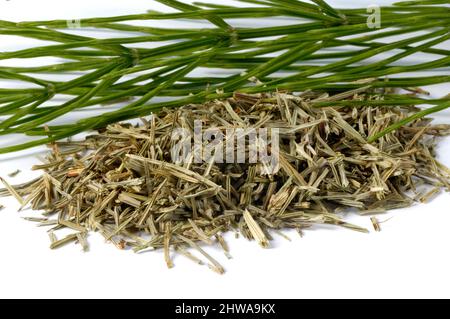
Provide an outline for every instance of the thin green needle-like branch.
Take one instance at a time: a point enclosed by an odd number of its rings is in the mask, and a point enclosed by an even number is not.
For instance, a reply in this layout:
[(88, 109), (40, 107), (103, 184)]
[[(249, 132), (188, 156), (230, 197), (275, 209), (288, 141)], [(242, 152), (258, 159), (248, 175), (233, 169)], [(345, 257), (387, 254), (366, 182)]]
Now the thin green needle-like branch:
[(450, 107), (450, 101), (425, 109), (421, 111), (417, 112), (410, 116), (390, 126), (376, 134), (368, 138), (368, 142), (371, 143), (396, 130), (407, 124), (431, 114), (444, 110)]
[[(366, 8), (352, 9), (333, 8), (324, 1), (307, 2), (290, 0), (243, 0), (254, 5), (244, 8), (240, 8), (218, 4), (188, 4), (175, 0), (160, 0), (165, 4), (180, 11), (172, 13), (153, 12), (113, 17), (80, 19), (81, 27), (118, 32), (116, 37), (99, 39), (63, 32), (69, 26), (66, 20), (41, 21), (16, 23), (0, 20), (0, 34), (19, 36), (54, 42), (54, 44), (0, 53), (0, 60), (46, 57), (64, 60), (31, 67), (15, 66), (0, 66), (0, 78), (21, 83), (21, 87), (0, 88), (0, 134), (21, 133), (32, 136), (46, 136), (45, 139), (5, 148), (1, 152), (22, 149), (69, 136), (75, 132), (99, 128), (113, 122), (147, 115), (164, 107), (176, 107), (189, 103), (201, 103), (207, 100), (232, 96), (235, 91), (257, 93), (279, 90), (301, 91), (306, 90), (322, 90), (335, 93), (368, 85), (375, 90), (416, 86), (450, 82), (450, 75), (396, 76), (406, 72), (435, 71), (446, 72), (450, 65), (449, 50), (435, 47), (449, 39), (449, 19), (450, 9), (445, 6), (432, 6), (430, 1), (419, 1), (405, 5), (382, 7), (382, 29), (368, 29)], [(96, 105), (112, 105), (119, 101), (127, 103), (117, 110), (63, 125), (46, 127), (48, 123), (69, 112), (86, 109)], [(191, 28), (167, 28), (132, 25), (128, 21), (172, 19), (205, 21), (209, 27)], [(235, 18), (250, 19), (284, 17), (293, 21), (288, 25), (265, 25), (249, 27), (236, 27), (226, 19)], [(411, 65), (403, 65), (399, 62), (419, 52), (435, 54), (425, 62)], [(192, 76), (191, 71), (219, 69), (221, 76)], [(71, 80), (50, 81), (43, 77), (45, 73), (71, 75)], [(385, 102), (367, 101), (368, 105), (391, 107), (393, 102), (388, 97)], [(422, 101), (418, 99), (398, 99), (398, 105)], [(168, 102), (153, 102), (158, 96), (175, 98)], [(428, 104), (441, 105), (441, 99), (433, 99)], [(397, 35), (400, 39), (393, 42), (386, 38)], [(364, 106), (363, 100), (357, 107)]]

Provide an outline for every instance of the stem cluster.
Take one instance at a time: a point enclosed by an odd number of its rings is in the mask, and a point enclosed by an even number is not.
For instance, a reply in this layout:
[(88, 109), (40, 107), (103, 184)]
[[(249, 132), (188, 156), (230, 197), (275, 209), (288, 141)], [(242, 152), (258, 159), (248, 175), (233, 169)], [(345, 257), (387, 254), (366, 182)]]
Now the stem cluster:
[[(175, 13), (150, 12), (142, 14), (80, 20), (82, 28), (108, 29), (123, 33), (124, 37), (99, 39), (69, 33), (64, 30), (68, 25), (66, 20), (40, 21), (16, 23), (0, 20), (0, 34), (18, 36), (55, 42), (55, 44), (15, 51), (0, 53), (0, 60), (52, 57), (65, 59), (63, 63), (29, 67), (12, 67), (0, 66), (0, 78), (28, 83), (28, 88), (0, 88), (0, 135), (15, 133), (44, 137), (28, 143), (1, 148), (0, 153), (11, 152), (43, 144), (115, 122), (147, 115), (166, 107), (173, 107), (231, 96), (235, 91), (254, 93), (279, 90), (299, 91), (308, 90), (341, 91), (370, 85), (374, 88), (413, 87), (450, 81), (449, 72), (442, 76), (394, 77), (401, 73), (436, 70), (447, 70), (450, 65), (450, 51), (435, 46), (449, 40), (450, 7), (438, 5), (444, 1), (408, 1), (381, 8), (381, 29), (370, 29), (367, 24), (367, 9), (334, 9), (325, 2), (316, 0), (313, 4), (295, 0), (242, 0), (251, 6), (242, 8), (202, 3), (187, 4), (172, 0), (157, 0), (179, 11)], [(130, 99), (130, 104), (119, 109), (63, 125), (48, 125), (54, 120), (70, 112), (101, 104), (109, 104)], [(161, 28), (132, 25), (125, 22), (137, 20), (172, 20), (174, 19), (204, 20), (212, 24), (210, 28), (186, 29)], [(237, 18), (244, 19), (281, 17), (292, 19), (290, 26), (234, 27), (230, 19)], [(190, 72), (200, 68), (219, 68), (225, 70), (227, 75), (223, 77), (193, 77)], [(414, 65), (402, 65), (397, 62), (419, 52), (432, 56), (429, 61)], [(429, 101), (435, 106), (403, 122), (449, 107), (448, 98)], [(46, 81), (41, 75), (46, 73), (71, 74), (75, 72), (80, 75), (68, 81)], [(166, 43), (151, 49), (139, 44), (162, 41)], [(56, 103), (54, 98), (62, 95), (70, 97), (64, 104)], [(153, 102), (154, 97), (171, 97), (170, 102)], [(415, 102), (409, 97), (395, 99), (400, 104)], [(368, 139), (373, 141), (397, 127), (393, 127)], [(385, 101), (371, 101), (371, 105), (382, 106)]]

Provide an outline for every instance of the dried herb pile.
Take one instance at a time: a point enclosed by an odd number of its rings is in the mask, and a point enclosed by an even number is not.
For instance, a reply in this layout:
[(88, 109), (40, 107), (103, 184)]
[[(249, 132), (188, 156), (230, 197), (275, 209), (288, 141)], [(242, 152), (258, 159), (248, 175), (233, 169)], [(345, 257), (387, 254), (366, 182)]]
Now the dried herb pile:
[[(436, 160), (434, 151), (437, 136), (450, 134), (450, 125), (432, 125), (430, 119), (420, 118), (368, 144), (366, 139), (418, 111), (413, 105), (371, 106), (371, 102), (395, 98), (395, 95), (384, 96), (368, 89), (359, 89), (331, 96), (310, 91), (297, 95), (285, 93), (235, 94), (231, 98), (187, 105), (177, 109), (166, 109), (142, 121), (142, 125), (113, 124), (84, 140), (54, 143), (46, 163), (33, 168), (43, 170), (43, 175), (32, 182), (1, 190), (0, 195), (14, 194), (25, 208), (30, 204), (33, 210), (44, 209), (43, 217), (29, 219), (50, 227), (51, 249), (70, 242), (78, 242), (87, 250), (87, 233), (97, 231), (120, 249), (130, 248), (137, 252), (152, 249), (164, 249), (167, 266), (172, 267), (171, 255), (176, 251), (199, 263), (203, 260), (215, 271), (222, 273), (225, 269), (201, 248), (204, 244), (221, 246), (227, 255), (228, 248), (222, 235), (229, 231), (237, 232), (265, 247), (270, 246), (271, 234), (287, 229), (303, 230), (317, 224), (335, 225), (363, 232), (368, 230), (344, 221), (342, 212), (355, 209), (360, 214), (373, 214), (426, 201), (442, 189), (450, 190), (450, 170)], [(279, 171), (274, 174), (265, 174), (258, 163), (216, 163), (212, 161), (200, 163), (192, 161), (177, 165), (171, 158), (170, 151), (174, 143), (171, 132), (178, 127), (192, 130), (195, 120), (201, 120), (205, 129), (215, 127), (220, 129), (258, 127), (279, 128), (280, 140)], [(73, 230), (73, 234), (64, 237), (56, 236), (62, 228)]]

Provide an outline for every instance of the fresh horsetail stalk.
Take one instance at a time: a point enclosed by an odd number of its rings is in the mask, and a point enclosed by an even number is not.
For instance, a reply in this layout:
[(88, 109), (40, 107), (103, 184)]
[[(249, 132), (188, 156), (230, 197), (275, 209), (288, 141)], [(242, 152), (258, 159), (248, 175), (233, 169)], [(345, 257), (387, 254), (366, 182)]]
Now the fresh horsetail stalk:
[[(424, 75), (416, 77), (396, 77), (400, 73), (440, 70), (446, 70), (450, 65), (450, 51), (435, 46), (449, 40), (450, 10), (445, 1), (405, 1), (381, 8), (381, 28), (371, 28), (367, 22), (369, 14), (365, 8), (353, 9), (333, 8), (323, 0), (310, 2), (288, 0), (240, 1), (246, 4), (246, 8), (203, 3), (188, 4), (173, 0), (157, 0), (178, 11), (173, 13), (153, 12), (121, 16), (81, 19), (79, 27), (100, 30), (113, 30), (124, 36), (100, 39), (64, 31), (71, 26), (66, 20), (14, 22), (0, 21), (0, 35), (12, 35), (54, 42), (54, 44), (0, 53), (0, 60), (48, 57), (60, 59), (58, 63), (28, 67), (0, 66), (0, 78), (22, 83), (21, 88), (0, 88), (0, 135), (23, 134), (36, 138), (27, 143), (0, 148), (0, 153), (12, 152), (66, 138), (88, 130), (103, 128), (109, 124), (158, 112), (165, 108), (229, 98), (236, 92), (251, 94), (279, 91), (301, 92), (309, 90), (338, 93), (367, 86), (380, 89), (405, 88), (439, 83), (450, 82), (450, 76)], [(449, 106), (448, 97), (420, 102), (418, 98), (414, 104), (431, 104), (436, 106), (417, 113), (367, 137), (370, 144), (386, 134), (422, 116), (443, 110)], [(112, 111), (105, 110), (99, 115), (60, 125), (50, 123), (71, 112), (86, 109), (96, 105), (111, 105), (125, 101), (124, 106)], [(131, 21), (176, 20), (182, 21), (186, 19), (209, 22), (209, 27), (193, 28), (172, 28), (150, 27), (126, 23)], [(234, 26), (231, 19), (250, 19), (283, 17), (291, 19), (291, 25), (243, 27)], [(423, 63), (412, 65), (393, 64), (400, 60), (419, 52), (432, 54), (433, 58)], [(191, 72), (202, 68), (220, 68), (228, 74), (221, 77), (194, 77)], [(42, 73), (64, 74), (81, 73), (68, 81), (46, 80)], [(389, 100), (370, 101), (370, 105), (391, 107)], [(170, 101), (156, 102), (156, 97), (168, 97)], [(400, 35), (401, 40), (391, 41), (386, 38)], [(397, 105), (411, 103), (404, 97)], [(393, 52), (388, 59), (379, 56)], [(362, 101), (349, 101), (360, 106)], [(150, 48), (143, 44), (158, 44)], [(59, 102), (64, 95), (66, 102)]]
[[(329, 94), (319, 91), (309, 91), (298, 94), (284, 92), (249, 94), (236, 92), (232, 97), (201, 103), (191, 103), (178, 108), (165, 108), (148, 118), (142, 118), (142, 125), (115, 123), (82, 140), (54, 142), (45, 164), (33, 167), (44, 171), (42, 176), (30, 182), (11, 187), (5, 180), (6, 189), (0, 190), (0, 196), (14, 195), (25, 206), (44, 211), (42, 218), (27, 217), (39, 225), (49, 227), (50, 247), (55, 248), (71, 243), (79, 243), (84, 252), (88, 250), (87, 234), (96, 231), (118, 248), (141, 252), (147, 250), (162, 250), (168, 267), (174, 266), (173, 254), (178, 253), (200, 265), (205, 265), (221, 275), (225, 269), (207, 250), (208, 246), (220, 247), (228, 258), (232, 258), (224, 234), (234, 232), (265, 247), (269, 247), (273, 233), (289, 239), (281, 230), (294, 229), (301, 234), (307, 229), (323, 223), (361, 232), (369, 232), (366, 228), (346, 222), (344, 213), (350, 208), (363, 215), (372, 215), (430, 200), (442, 189), (450, 191), (450, 170), (435, 158), (436, 137), (450, 134), (450, 125), (433, 125), (430, 118), (415, 117), (418, 89), (411, 95), (381, 92), (369, 85), (348, 91)], [(279, 170), (268, 170), (266, 162), (252, 161), (251, 142), (243, 153), (239, 143), (231, 143), (232, 148), (221, 154), (227, 158), (232, 153), (231, 160), (217, 161), (215, 155), (237, 138), (244, 136), (237, 129), (278, 129)], [(220, 144), (212, 144), (215, 139), (203, 140), (182, 161), (176, 157), (180, 141), (174, 134), (182, 130), (190, 133), (181, 140), (191, 146), (195, 135), (195, 124), (202, 122), (201, 134), (219, 130), (226, 137)], [(374, 216), (370, 220), (375, 231), (380, 231), (380, 222)], [(367, 139), (387, 130), (386, 134), (368, 144)], [(214, 156), (208, 158), (206, 148), (214, 145)], [(56, 238), (58, 231), (71, 231), (66, 237)], [(394, 130), (388, 129), (399, 122), (405, 123)], [(271, 144), (271, 154), (275, 153), (275, 146)], [(230, 129), (236, 134), (225, 135)]]

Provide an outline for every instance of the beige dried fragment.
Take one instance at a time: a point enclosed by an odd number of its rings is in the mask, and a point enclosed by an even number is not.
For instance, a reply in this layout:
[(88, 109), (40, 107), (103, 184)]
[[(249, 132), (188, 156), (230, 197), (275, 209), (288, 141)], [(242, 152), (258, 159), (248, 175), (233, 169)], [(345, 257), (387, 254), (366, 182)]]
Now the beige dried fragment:
[(370, 219), (372, 223), (373, 227), (375, 231), (380, 232), (381, 230), (380, 224), (377, 219), (376, 217), (371, 217)]
[(138, 208), (141, 206), (142, 202), (132, 196), (131, 195), (130, 193), (126, 192), (121, 192), (118, 197), (118, 201), (127, 204), (136, 208)]
[(57, 240), (57, 239), (56, 235), (55, 235), (53, 230), (49, 231), (48, 233), (51, 244), (54, 244)]
[(24, 201), (21, 195), (19, 195), (15, 188), (11, 186), (8, 182), (1, 177), (0, 176), (0, 180), (11, 195), (16, 198), (16, 199), (22, 206), (24, 205)]
[(87, 240), (86, 241), (87, 233), (85, 232), (79, 232), (81, 233), (77, 233), (77, 239), (78, 243), (82, 246), (82, 250), (85, 252), (87, 252), (89, 250), (89, 246)]
[(168, 268), (173, 268), (173, 263), (170, 257), (170, 251), (169, 253), (170, 246), (171, 234), (171, 230), (170, 223), (167, 223), (166, 226), (166, 230), (164, 234), (164, 257)]
[(253, 218), (248, 210), (244, 210), (243, 217), (253, 237), (258, 243), (261, 247), (266, 248), (270, 246), (267, 238), (261, 228), (258, 224)]
[(21, 170), (18, 169), (8, 174), (8, 177), (12, 178), (17, 176), (17, 175), (21, 173)]
[(277, 229), (272, 230), (277, 234), (285, 239), (290, 242), (291, 240), (292, 242), (291, 238), (279, 230)]
[(194, 231), (198, 236), (199, 239), (207, 244), (211, 245), (213, 242), (204, 232), (204, 231), (200, 229), (192, 219), (188, 219), (189, 223)]
[(366, 140), (346, 121), (342, 118), (342, 115), (335, 110), (331, 108), (329, 108), (330, 113), (334, 115), (333, 119), (338, 126), (345, 132), (345, 134), (353, 138), (357, 141), (362, 144), (366, 144)]
[(73, 230), (80, 232), (86, 232), (86, 228), (82, 226), (68, 220), (58, 220), (58, 224), (62, 225), (63, 226), (67, 227)]
[(183, 247), (184, 246), (179, 245), (174, 247), (175, 251), (179, 252), (180, 253), (195, 263), (199, 265), (203, 265), (204, 263), (204, 262), (192, 254)]
[(209, 268), (216, 272), (222, 275), (225, 271), (223, 267), (213, 258), (203, 250), (200, 246), (190, 239), (182, 235), (178, 234), (176, 236), (185, 242), (190, 246), (198, 251), (206, 258), (212, 263), (208, 264)]
[(225, 240), (224, 239), (222, 235), (216, 234), (215, 236), (219, 243), (221, 247), (224, 252), (225, 256), (229, 259), (233, 258), (232, 257), (229, 252), (230, 252), (229, 247)]
[[(261, 246), (267, 246), (273, 233), (284, 236), (285, 229), (296, 229), (301, 234), (308, 228), (322, 224), (333, 225), (363, 232), (367, 229), (345, 222), (344, 214), (352, 207), (362, 215), (380, 213), (393, 209), (411, 206), (415, 201), (429, 201), (443, 188), (450, 190), (450, 170), (435, 159), (436, 136), (450, 134), (450, 125), (434, 125), (427, 119), (415, 121), (370, 144), (366, 143), (366, 137), (377, 133), (414, 111), (410, 106), (374, 107), (316, 107), (318, 102), (384, 99), (367, 81), (366, 87), (332, 95), (309, 90), (297, 95), (287, 93), (259, 94), (236, 93), (228, 99), (188, 105), (177, 109), (163, 109), (139, 126), (122, 123), (113, 124), (81, 141), (58, 142), (51, 146), (55, 153), (33, 168), (44, 170), (43, 177), (12, 187), (16, 194), (7, 189), (0, 189), (0, 196), (11, 195), (22, 198), (21, 208), (44, 209), (43, 217), (28, 218), (42, 226), (50, 226), (52, 246), (75, 242), (87, 249), (85, 237), (89, 231), (97, 231), (110, 243), (121, 249), (129, 247), (136, 252), (147, 250), (163, 250), (167, 265), (173, 265), (171, 253), (180, 253), (198, 264), (202, 261), (186, 250), (191, 248), (202, 254), (210, 268), (219, 273), (225, 269), (199, 245), (218, 245), (229, 258), (229, 249), (222, 236), (230, 231), (249, 239), (255, 239)], [(201, 121), (205, 132), (214, 128), (235, 133), (225, 139), (223, 146), (229, 146), (234, 156), (239, 147), (231, 142), (246, 136), (235, 129), (279, 128), (279, 170), (274, 172), (261, 163), (249, 163), (250, 154), (246, 151), (243, 164), (235, 156), (227, 163), (217, 163), (212, 159), (198, 162), (192, 153), (182, 160), (172, 161), (172, 146), (181, 147), (171, 138), (174, 130), (181, 128), (193, 134), (194, 121)], [(76, 234), (57, 241), (55, 234), (61, 230), (74, 230)], [(419, 186), (432, 186), (423, 193), (417, 194)], [(195, 146), (195, 151), (207, 146), (205, 142)], [(254, 146), (268, 146), (258, 139)], [(411, 199), (410, 193), (419, 195)], [(184, 141), (192, 142), (191, 136)]]
[(418, 198), (418, 200), (422, 203), (426, 203), (430, 201), (435, 197), (441, 192), (441, 187), (434, 187), (434, 188), (430, 190)]
[(77, 233), (73, 234), (71, 234), (60, 240), (55, 241), (51, 243), (50, 247), (51, 249), (55, 249), (67, 244), (76, 240), (77, 240)]

